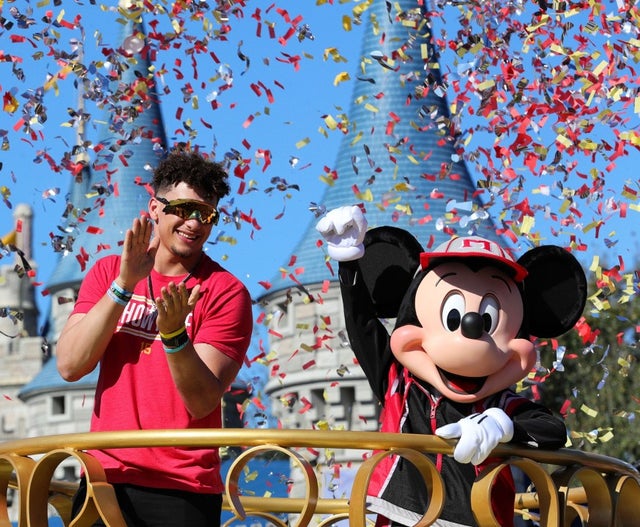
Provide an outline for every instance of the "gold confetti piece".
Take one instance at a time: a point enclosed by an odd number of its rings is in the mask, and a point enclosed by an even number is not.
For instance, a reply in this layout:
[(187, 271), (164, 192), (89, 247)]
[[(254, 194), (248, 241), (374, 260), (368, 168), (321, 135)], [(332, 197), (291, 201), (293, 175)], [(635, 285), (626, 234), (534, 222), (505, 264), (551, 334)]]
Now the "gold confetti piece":
[(343, 62), (345, 63), (349, 61), (340, 54), (337, 48), (331, 47), (324, 50), (323, 56), (323, 60), (327, 61), (329, 57), (335, 62)]
[(600, 441), (604, 443), (608, 442), (610, 440), (614, 437), (614, 435), (612, 431), (607, 431), (607, 432), (599, 437)]
[(244, 478), (245, 482), (249, 482), (253, 481), (257, 479), (259, 475), (259, 472), (254, 470), (246, 474)]
[(598, 149), (598, 143), (595, 142), (590, 139), (581, 139), (579, 143), (579, 147), (584, 150), (587, 150), (594, 151)]
[(596, 221), (592, 222), (583, 227), (583, 232), (586, 233), (598, 227), (601, 223), (600, 221)]
[(626, 370), (631, 366), (631, 363), (629, 361), (622, 357), (619, 357), (617, 362), (620, 367)]
[(345, 14), (342, 18), (342, 26), (344, 30), (348, 32), (352, 30), (352, 21), (350, 17), (346, 15)]
[(482, 91), (486, 90), (495, 86), (495, 81), (491, 79), (490, 79), (480, 83), (477, 87), (477, 91)]
[(595, 410), (591, 408), (584, 404), (580, 406), (580, 410), (591, 417), (596, 417), (598, 414), (597, 410)]
[(346, 72), (341, 72), (334, 77), (333, 83), (334, 87), (343, 82), (349, 81), (350, 77), (348, 73)]
[(572, 145), (572, 141), (567, 137), (564, 135), (560, 134), (556, 136), (556, 141), (560, 143), (562, 145), (567, 148), (570, 148)]
[(325, 123), (326, 126), (331, 130), (335, 130), (338, 126), (338, 122), (334, 117), (330, 115), (326, 115), (323, 119)]
[(395, 206), (395, 210), (397, 210), (407, 215), (412, 215), (412, 210), (410, 205), (404, 205), (398, 204)]
[[(621, 132), (620, 137), (622, 140), (630, 142), (633, 146), (640, 146), (640, 134), (637, 130), (633, 132)], [(634, 112), (640, 114), (640, 95), (635, 100), (635, 105)]]
[(182, 28), (179, 20), (172, 18), (171, 23), (172, 26), (175, 33), (178, 35), (182, 33)]
[(319, 179), (328, 185), (332, 187), (335, 183), (335, 179), (331, 177), (323, 175), (321, 175)]
[(559, 210), (560, 213), (565, 213), (569, 207), (571, 207), (572, 204), (570, 200), (564, 200)]
[(532, 216), (527, 215), (522, 219), (521, 226), (521, 232), (526, 234), (530, 233), (531, 229), (535, 226), (535, 218)]
[(364, 201), (371, 202), (373, 201), (373, 195), (370, 189), (366, 189), (364, 192), (355, 192), (355, 196), (359, 199)]
[(350, 145), (352, 146), (359, 142), (362, 138), (363, 136), (363, 132), (360, 131), (354, 138), (351, 142)]
[(307, 137), (295, 143), (296, 148), (300, 149), (306, 146), (310, 143), (310, 139)]

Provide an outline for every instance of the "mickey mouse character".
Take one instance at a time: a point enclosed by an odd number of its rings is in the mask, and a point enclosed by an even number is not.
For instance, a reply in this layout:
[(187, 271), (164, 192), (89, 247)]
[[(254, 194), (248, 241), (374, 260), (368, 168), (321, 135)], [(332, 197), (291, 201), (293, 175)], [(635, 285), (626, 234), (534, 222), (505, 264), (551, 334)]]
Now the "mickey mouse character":
[[(436, 454), (431, 457), (441, 473), (445, 487), (445, 504), (435, 525), (453, 527), (477, 525), (470, 504), (471, 485), (498, 443), (513, 443), (548, 449), (561, 448), (566, 442), (567, 433), (564, 423), (546, 408), (512, 391), (511, 386), (526, 377), (536, 362), (536, 351), (529, 337), (556, 337), (572, 328), (582, 313), (586, 299), (586, 280), (580, 264), (568, 251), (552, 245), (532, 249), (516, 261), (495, 242), (475, 236), (454, 238), (428, 253), (409, 232), (391, 226), (367, 230), (367, 221), (359, 206), (346, 206), (329, 211), (315, 226), (327, 242), (328, 255), (339, 262), (339, 277), (347, 331), (351, 347), (383, 409), (381, 417), (381, 431), (432, 434), (445, 438), (459, 438), (452, 457)], [(379, 465), (368, 488), (370, 509), (378, 514), (377, 525), (415, 525), (427, 511), (428, 495), (415, 466), (400, 457), (389, 457), (387, 466)], [(493, 512), (501, 526), (513, 526), (515, 490), (511, 473), (503, 470), (492, 496)], [(380, 319), (397, 319), (390, 335)]]

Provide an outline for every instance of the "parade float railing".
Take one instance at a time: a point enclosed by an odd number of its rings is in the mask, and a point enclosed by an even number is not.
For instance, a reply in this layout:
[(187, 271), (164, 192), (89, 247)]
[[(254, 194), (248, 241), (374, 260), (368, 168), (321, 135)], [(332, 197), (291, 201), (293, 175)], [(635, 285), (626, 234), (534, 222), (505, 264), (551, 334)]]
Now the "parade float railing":
[[(228, 527), (247, 517), (265, 518), (278, 527), (315, 525), (323, 527), (346, 521), (350, 527), (372, 525), (366, 501), (367, 489), (374, 467), (389, 455), (401, 456), (417, 468), (430, 495), (430, 505), (418, 525), (427, 527), (438, 518), (446, 497), (442, 480), (435, 466), (424, 453), (452, 454), (455, 441), (446, 441), (436, 436), (369, 432), (255, 429), (233, 429), (199, 430), (153, 430), (54, 435), (0, 443), (0, 527), (10, 526), (7, 505), (8, 489), (14, 488), (19, 500), (18, 527), (46, 527), (52, 506), (66, 526), (89, 527), (100, 515), (108, 527), (125, 527), (113, 489), (106, 481), (103, 469), (85, 450), (100, 448), (141, 448), (163, 446), (213, 447), (237, 447), (238, 455), (227, 471), (223, 509), (231, 512), (233, 517), (224, 523)], [(531, 491), (518, 493), (515, 502), (515, 513), (547, 527), (565, 527), (579, 525), (594, 527), (630, 527), (640, 525), (640, 473), (631, 465), (614, 458), (568, 449), (549, 451), (503, 445), (493, 451), (498, 460), (480, 473), (472, 489), (471, 505), (480, 526), (499, 526), (490, 507), (491, 488), (499, 472), (507, 466), (517, 467), (531, 483)], [(284, 456), (301, 476), (302, 493), (299, 486), (295, 497), (250, 496), (242, 494), (241, 476), (251, 460), (268, 453)], [(368, 451), (354, 476), (350, 496), (341, 500), (322, 497), (315, 462), (306, 458), (305, 453), (322, 451), (322, 449)], [(79, 463), (87, 478), (87, 497), (79, 515), (70, 523), (71, 498), (78, 483), (55, 482), (54, 471), (71, 457)]]

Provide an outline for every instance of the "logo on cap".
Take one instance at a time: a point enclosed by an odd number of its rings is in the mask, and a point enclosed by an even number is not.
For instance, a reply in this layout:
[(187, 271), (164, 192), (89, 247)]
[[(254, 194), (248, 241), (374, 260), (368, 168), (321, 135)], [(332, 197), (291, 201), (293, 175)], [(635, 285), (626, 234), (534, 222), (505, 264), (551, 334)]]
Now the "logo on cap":
[(512, 256), (495, 242), (481, 237), (458, 237), (443, 243), (436, 248), (434, 252), (424, 252), (420, 254), (420, 263), (423, 270), (436, 261), (471, 257), (478, 258), (482, 258), (496, 261), (511, 270), (514, 274), (514, 280), (518, 282), (522, 281), (528, 274), (526, 269), (515, 261)]

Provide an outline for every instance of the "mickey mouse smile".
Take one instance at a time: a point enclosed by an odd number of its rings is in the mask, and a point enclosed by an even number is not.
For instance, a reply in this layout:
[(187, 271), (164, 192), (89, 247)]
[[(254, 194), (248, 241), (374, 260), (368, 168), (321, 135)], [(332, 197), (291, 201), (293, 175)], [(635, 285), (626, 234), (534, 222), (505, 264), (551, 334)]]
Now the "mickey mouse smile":
[(443, 382), (449, 390), (455, 393), (462, 394), (473, 394), (478, 392), (483, 386), (488, 377), (469, 377), (455, 374), (438, 367), (438, 371)]

